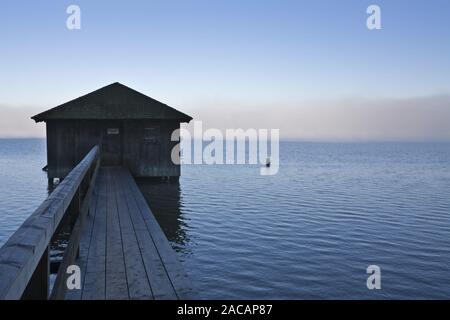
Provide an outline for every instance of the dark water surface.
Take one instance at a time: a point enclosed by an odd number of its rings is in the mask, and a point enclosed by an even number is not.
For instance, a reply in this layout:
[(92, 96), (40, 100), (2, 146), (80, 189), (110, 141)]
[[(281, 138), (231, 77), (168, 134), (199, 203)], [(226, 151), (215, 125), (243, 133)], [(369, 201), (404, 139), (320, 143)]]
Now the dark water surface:
[[(279, 175), (261, 177), (257, 166), (221, 166), (183, 165), (180, 183), (154, 183), (138, 181), (153, 211), (180, 258), (202, 298), (296, 298), (300, 299), (321, 298), (367, 299), (376, 298), (450, 298), (450, 143), (316, 143), (282, 142), (280, 148), (281, 164)], [(4, 242), (43, 199), (47, 193), (47, 179), (41, 169), (45, 164), (45, 140), (0, 140), (0, 245)], [(368, 290), (366, 286), (366, 267), (372, 264), (380, 266), (382, 275), (381, 290)]]
[(16, 230), (23, 222), (41, 203), (48, 195), (48, 187), (46, 173), (41, 170), (46, 164), (46, 143), (44, 139), (0, 139), (0, 245), (2, 245)]

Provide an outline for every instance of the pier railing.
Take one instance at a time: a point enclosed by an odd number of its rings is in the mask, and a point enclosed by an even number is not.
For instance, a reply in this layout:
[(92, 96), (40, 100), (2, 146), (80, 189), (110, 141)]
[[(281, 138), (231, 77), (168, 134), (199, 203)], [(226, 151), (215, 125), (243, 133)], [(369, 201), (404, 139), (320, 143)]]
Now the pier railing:
[[(62, 299), (66, 289), (67, 267), (74, 262), (79, 251), (79, 242), (82, 225), (89, 209), (89, 205), (100, 163), (99, 147), (95, 146), (84, 158), (64, 179), (54, 190), (50, 195), (10, 238), (0, 250), (0, 299)], [(70, 224), (71, 234), (51, 292), (50, 291), (50, 259), (49, 248), (53, 238), (61, 227), (61, 224)]]

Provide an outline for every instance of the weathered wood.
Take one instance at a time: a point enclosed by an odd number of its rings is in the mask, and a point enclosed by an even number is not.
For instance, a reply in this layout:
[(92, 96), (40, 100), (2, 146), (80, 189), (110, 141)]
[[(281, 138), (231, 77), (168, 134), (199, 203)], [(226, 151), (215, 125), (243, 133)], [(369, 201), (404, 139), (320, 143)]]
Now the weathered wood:
[(106, 299), (120, 300), (129, 298), (128, 292), (127, 277), (125, 269), (124, 249), (122, 243), (122, 237), (118, 211), (116, 197), (112, 183), (111, 171), (110, 168), (104, 168), (106, 179), (107, 204), (106, 218), (107, 216), (106, 257)]
[[(83, 232), (80, 247), (80, 257), (76, 262), (82, 270), (83, 277), (81, 295), (73, 294), (66, 294), (66, 299), (142, 299), (170, 299), (185, 298), (191, 291), (190, 283), (186, 280), (181, 287), (178, 278), (185, 279), (184, 272), (161, 229), (153, 228), (160, 235), (154, 235), (149, 231), (148, 222), (143, 218), (142, 211), (146, 215), (152, 215), (148, 206), (138, 202), (136, 192), (140, 193), (139, 189), (132, 189), (131, 185), (137, 186), (127, 169), (116, 167), (101, 167), (97, 178), (96, 193), (95, 217), (91, 223), (91, 232)], [(167, 246), (155, 245), (154, 239), (166, 242)], [(162, 253), (163, 258), (173, 265), (166, 266), (161, 257), (162, 250), (171, 251)], [(171, 253), (172, 260), (166, 257)], [(178, 274), (171, 274), (175, 269)]]
[(88, 214), (86, 217), (85, 223), (80, 235), (79, 254), (75, 263), (75, 264), (79, 266), (81, 271), (81, 288), (77, 289), (67, 290), (65, 294), (65, 299), (74, 300), (81, 300), (82, 296), (82, 288), (85, 281), (87, 260), (88, 256), (89, 249), (91, 241), (94, 222), (98, 197), (97, 186), (98, 188), (98, 179), (96, 178), (94, 182), (94, 188), (91, 202)]
[[(111, 175), (113, 180), (111, 184), (113, 188), (115, 197), (117, 200), (117, 207), (119, 212), (120, 224), (121, 229), (125, 261), (129, 294), (131, 299), (153, 299), (153, 294), (149, 283), (147, 279), (149, 275), (145, 268), (142, 255), (138, 241), (137, 234), (130, 217), (132, 208), (128, 207), (125, 198), (125, 194), (126, 190), (120, 182), (117, 174), (119, 169), (110, 169), (115, 173)], [(143, 277), (146, 281), (142, 281)]]
[(134, 180), (131, 176), (126, 174), (122, 171), (121, 174), (129, 189), (133, 195), (145, 224), (156, 248), (174, 289), (179, 299), (192, 299), (194, 294), (192, 284), (175, 254), (157, 221), (147, 204), (143, 196)]
[(21, 298), (42, 258), (45, 254), (53, 235), (66, 212), (84, 177), (97, 158), (99, 151), (98, 147), (94, 147), (85, 157), (55, 189), (50, 195), (10, 238), (0, 250), (0, 299), (19, 299)]
[[(91, 182), (85, 195), (80, 208), (80, 197), (80, 192), (76, 193), (77, 197), (73, 199), (75, 204), (71, 204), (70, 208), (72, 209), (71, 215), (72, 215), (71, 219), (74, 224), (67, 247), (65, 249), (62, 261), (60, 265), (50, 299), (64, 299), (66, 290), (67, 288), (66, 283), (68, 275), (66, 272), (68, 267), (73, 264), (79, 253), (79, 245), (82, 231), (84, 226), (85, 220), (90, 208), (92, 195), (94, 190), (96, 178), (97, 178), (100, 161), (97, 160), (92, 176), (90, 176), (91, 170), (89, 170), (85, 180)], [(79, 212), (75, 212), (78, 208)]]
[(131, 171), (134, 176), (153, 177), (173, 176), (177, 178), (180, 174), (180, 165), (172, 161), (171, 150), (177, 145), (178, 141), (172, 141), (171, 137), (174, 130), (179, 129), (182, 122), (188, 122), (193, 118), (121, 84), (114, 83), (33, 117), (36, 122), (46, 121), (47, 140), (48, 178), (64, 178), (82, 157), (95, 145), (100, 145), (102, 149), (102, 165), (124, 165)]
[(81, 299), (85, 300), (104, 300), (106, 296), (105, 291), (106, 253), (106, 193), (105, 178), (103, 172), (103, 168), (100, 168), (98, 179), (97, 192), (97, 197), (96, 206), (89, 248), (87, 253), (85, 273)]
[(117, 177), (124, 193), (125, 200), (129, 210), (131, 220), (134, 227), (135, 233), (138, 240), (138, 244), (149, 280), (153, 294), (155, 299), (176, 299), (177, 297), (163, 263), (155, 246), (151, 235), (146, 227), (145, 222), (140, 214), (139, 209), (131, 190), (127, 187), (128, 183), (127, 179), (127, 175), (124, 171), (119, 171)]
[(49, 249), (47, 248), (42, 256), (40, 261), (27, 286), (21, 298), (25, 300), (46, 300), (49, 295), (49, 276), (50, 266), (49, 253)]

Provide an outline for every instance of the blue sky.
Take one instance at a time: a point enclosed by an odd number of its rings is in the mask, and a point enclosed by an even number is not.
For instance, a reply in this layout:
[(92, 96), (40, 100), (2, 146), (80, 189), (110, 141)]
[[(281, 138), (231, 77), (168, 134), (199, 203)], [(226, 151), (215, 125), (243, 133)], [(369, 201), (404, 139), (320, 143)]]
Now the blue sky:
[[(407, 99), (427, 96), (448, 95), (450, 90), (450, 2), (445, 0), (417, 1), (396, 0), (386, 1), (375, 0), (281, 1), (188, 0), (136, 1), (39, 1), (7, 0), (0, 3), (0, 106), (48, 108), (115, 81), (121, 82), (167, 103), (188, 111), (208, 102), (232, 101), (239, 105), (276, 104), (294, 104), (299, 101), (353, 99)], [(366, 27), (366, 9), (371, 3), (381, 6), (382, 30), (369, 31)], [(81, 7), (82, 29), (70, 31), (66, 27), (66, 9), (72, 3)]]

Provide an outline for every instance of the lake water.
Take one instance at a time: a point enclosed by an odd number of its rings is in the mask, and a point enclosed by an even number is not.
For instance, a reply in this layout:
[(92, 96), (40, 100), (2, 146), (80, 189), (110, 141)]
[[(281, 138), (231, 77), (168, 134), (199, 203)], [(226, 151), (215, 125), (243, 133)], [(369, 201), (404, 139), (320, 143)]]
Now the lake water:
[[(282, 142), (280, 146), (281, 166), (276, 176), (260, 176), (258, 166), (222, 166), (188, 165), (182, 167), (182, 176), (179, 183), (153, 183), (138, 181), (153, 211), (180, 258), (202, 298), (294, 299), (363, 299), (450, 298), (450, 143), (316, 143)], [(0, 245), (4, 242), (48, 194), (46, 175), (41, 169), (46, 163), (45, 141), (38, 139), (24, 140), (0, 140)], [(381, 268), (381, 290), (368, 290), (366, 268), (373, 263)]]

